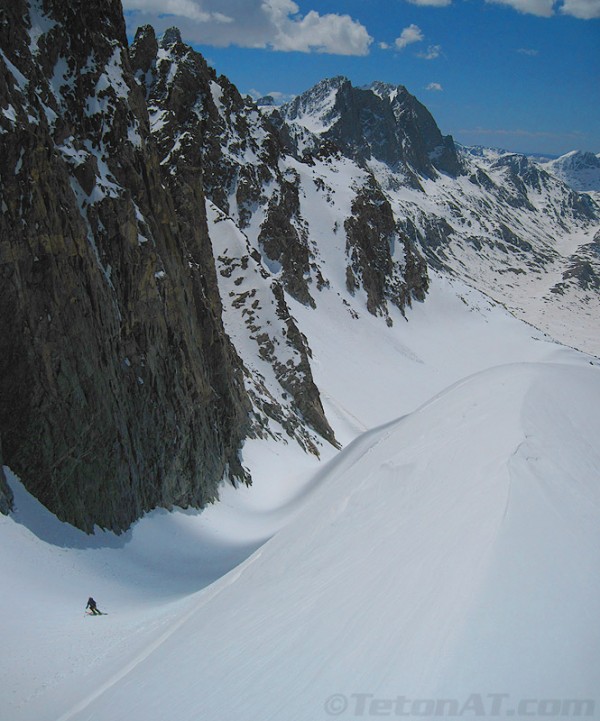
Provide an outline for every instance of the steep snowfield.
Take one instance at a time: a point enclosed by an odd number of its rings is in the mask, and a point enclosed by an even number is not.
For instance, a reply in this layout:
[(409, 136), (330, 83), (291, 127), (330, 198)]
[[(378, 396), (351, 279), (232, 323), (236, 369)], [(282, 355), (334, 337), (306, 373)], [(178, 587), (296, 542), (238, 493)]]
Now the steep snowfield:
[[(18, 512), (0, 520), (0, 600), (3, 622), (0, 680), (2, 721), (77, 720), (147, 721), (237, 718), (307, 720), (377, 714), (399, 696), (415, 699), (453, 698), (459, 704), (491, 703), (486, 694), (511, 694), (496, 701), (516, 705), (520, 699), (594, 699), (600, 674), (600, 642), (598, 626), (600, 519), (599, 451), (600, 413), (600, 368), (597, 360), (555, 344), (466, 287), (434, 277), (431, 296), (390, 327), (331, 292), (324, 293), (317, 312), (298, 305), (292, 309), (313, 347), (313, 370), (338, 439), (348, 446), (339, 454), (324, 444), (322, 465), (294, 444), (247, 442), (243, 462), (254, 471), (254, 488), (224, 488), (221, 502), (202, 513), (154, 511), (121, 537), (100, 533), (91, 538), (56, 521), (10, 477)], [(90, 593), (109, 616), (84, 618), (83, 607)], [(404, 710), (424, 717), (423, 708), (408, 705)]]

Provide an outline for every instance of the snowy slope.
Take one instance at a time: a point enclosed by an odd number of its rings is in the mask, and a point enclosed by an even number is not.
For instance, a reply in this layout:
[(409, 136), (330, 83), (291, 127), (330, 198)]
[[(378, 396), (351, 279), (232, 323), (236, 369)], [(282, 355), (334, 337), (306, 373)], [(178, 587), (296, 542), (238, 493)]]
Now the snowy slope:
[[(408, 188), (396, 189), (393, 174), (382, 164), (371, 163), (371, 167), (383, 188), (391, 186), (388, 196), (397, 217), (406, 219), (429, 260), (438, 264), (503, 304), (517, 316), (547, 332), (560, 341), (599, 355), (600, 347), (595, 320), (600, 312), (600, 297), (597, 287), (598, 262), (595, 243), (600, 226), (597, 219), (580, 214), (573, 204), (578, 202), (570, 189), (553, 179), (522, 156), (508, 155), (471, 163), (468, 174), (455, 178), (446, 176), (422, 182), (425, 194)], [(580, 273), (582, 266), (589, 270), (590, 280)]]
[[(588, 475), (599, 456), (575, 452), (593, 442), (600, 420), (597, 411), (583, 411), (590, 384), (600, 392), (598, 369), (522, 365), (496, 369), (465, 381), (409, 417), (361, 438), (333, 464), (318, 491), (294, 522), (235, 571), (195, 599), (195, 607), (154, 652), (72, 718), (102, 719), (118, 708), (122, 718), (160, 719), (167, 712), (184, 721), (195, 718), (302, 719), (327, 718), (326, 703), (347, 701), (351, 717), (358, 701), (352, 694), (370, 694), (379, 699), (395, 699), (400, 693), (411, 699), (450, 698), (466, 701), (471, 693), (506, 693), (513, 699), (593, 698), (600, 667), (597, 624), (599, 488)], [(557, 392), (566, 403), (548, 417), (548, 393)], [(557, 431), (557, 423), (568, 428), (565, 436)], [(502, 390), (490, 398), (490, 386)]]
[[(299, 304), (293, 310), (313, 346), (313, 369), (337, 437), (349, 446), (339, 455), (324, 447), (330, 462), (321, 466), (295, 444), (247, 442), (243, 462), (253, 470), (255, 485), (248, 489), (225, 488), (220, 503), (204, 512), (153, 512), (121, 537), (101, 533), (92, 538), (58, 523), (10, 480), (17, 493), (17, 515), (1, 518), (0, 566), (4, 625), (0, 685), (6, 700), (0, 712), (1, 721), (37, 721), (41, 719), (226, 719), (325, 719), (325, 699), (336, 693), (382, 696), (443, 694), (463, 700), (468, 692), (503, 692), (537, 698), (590, 696), (599, 668), (593, 614), (597, 596), (598, 500), (598, 410), (587, 403), (600, 389), (597, 361), (552, 343), (466, 287), (436, 277), (429, 302), (412, 308), (408, 324), (400, 318), (391, 329), (368, 313), (353, 313), (336, 293), (328, 293), (318, 313)], [(91, 593), (110, 615), (84, 619), (83, 605)], [(506, 659), (526, 658), (522, 666)]]
[[(223, 77), (217, 79), (172, 32), (156, 57), (156, 86), (146, 78), (153, 132), (173, 173), (195, 162), (202, 140), (208, 225), (215, 258), (226, 330), (243, 362), (255, 437), (246, 441), (240, 461), (253, 473), (253, 488), (223, 487), (220, 503), (201, 512), (152, 512), (121, 537), (99, 532), (91, 538), (60, 523), (36, 503), (9, 472), (18, 510), (0, 521), (0, 601), (4, 623), (0, 664), (0, 721), (83, 720), (299, 719), (388, 714), (396, 697), (466, 701), (470, 694), (507, 693), (511, 699), (593, 698), (600, 669), (598, 634), (599, 409), (589, 403), (600, 391), (598, 359), (561, 346), (493, 303), (488, 296), (563, 341), (600, 355), (597, 327), (600, 298), (594, 287), (597, 221), (596, 209), (521, 156), (489, 153), (465, 162), (464, 173), (427, 175), (409, 187), (403, 174), (372, 158), (360, 164), (330, 148), (308, 159), (281, 153), (280, 138)], [(353, 251), (347, 221), (355, 219), (355, 202), (373, 183), (393, 212), (394, 232), (385, 236), (394, 269), (383, 285), (383, 302), (369, 314), (367, 284), (348, 285)], [(323, 85), (315, 103), (299, 104), (292, 134), (301, 150), (318, 148), (318, 137), (339, 120), (338, 80)], [(435, 269), (426, 302), (390, 303), (390, 283), (402, 280), (409, 248), (418, 244)], [(343, 452), (308, 425), (302, 402), (313, 387)], [(171, 92), (178, 77), (183, 86), (194, 77), (201, 82), (185, 124), (163, 104), (182, 96)], [(109, 616), (84, 618), (83, 605), (91, 593)]]

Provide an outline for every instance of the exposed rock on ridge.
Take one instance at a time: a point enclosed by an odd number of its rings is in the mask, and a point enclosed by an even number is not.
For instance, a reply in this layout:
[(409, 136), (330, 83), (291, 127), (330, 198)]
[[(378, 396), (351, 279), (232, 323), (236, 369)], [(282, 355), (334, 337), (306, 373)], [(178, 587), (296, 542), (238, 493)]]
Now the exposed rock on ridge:
[(0, 513), (7, 515), (12, 510), (14, 502), (13, 494), (7, 482), (3, 466), (4, 464), (1, 443), (1, 438), (0, 441)]

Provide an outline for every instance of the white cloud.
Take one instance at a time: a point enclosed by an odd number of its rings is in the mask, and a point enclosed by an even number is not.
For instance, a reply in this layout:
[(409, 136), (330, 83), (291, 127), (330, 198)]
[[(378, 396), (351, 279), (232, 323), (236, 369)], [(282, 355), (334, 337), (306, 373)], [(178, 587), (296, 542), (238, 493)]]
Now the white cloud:
[(410, 44), (422, 41), (424, 38), (422, 31), (417, 25), (411, 23), (411, 25), (403, 29), (399, 37), (395, 41), (396, 48), (402, 50)]
[(426, 86), (426, 90), (429, 91), (435, 91), (439, 92), (444, 90), (441, 84), (436, 82), (431, 82)]
[(486, 2), (491, 3), (507, 5), (520, 12), (526, 14), (531, 14), (542, 17), (549, 17), (553, 15), (553, 7), (555, 0), (486, 0)]
[(428, 60), (432, 60), (438, 58), (440, 55), (442, 50), (440, 45), (430, 45), (427, 50), (428, 51), (421, 53), (417, 53), (418, 57)]
[(580, 19), (591, 19), (600, 18), (600, 0), (564, 0), (564, 4), (560, 8), (561, 13), (573, 16)]
[(363, 25), (348, 15), (336, 14), (320, 14), (312, 9), (304, 15), (300, 14), (298, 5), (292, 0), (123, 0), (126, 16), (131, 26), (150, 23), (159, 31), (173, 25), (179, 26), (186, 41), (218, 46), (238, 45), (243, 47), (266, 48), (283, 51), (315, 52), (348, 55), (366, 55), (373, 40)]
[(206, 11), (203, 7), (203, 3), (193, 0), (124, 0), (123, 5), (125, 10), (140, 10), (144, 12), (166, 14), (188, 19), (200, 23), (221, 22), (231, 22), (233, 19), (220, 12), (216, 12)]
[(252, 87), (248, 92), (252, 99), (256, 100), (260, 99), (264, 97), (272, 97), (276, 105), (280, 105), (287, 102), (291, 101), (295, 97), (293, 94), (289, 94), (283, 93), (279, 91), (273, 90), (266, 93)]
[(600, 0), (486, 0), (486, 2), (506, 5), (522, 13), (531, 14), (543, 17), (550, 17), (554, 15), (556, 11), (565, 15), (570, 15), (577, 18), (587, 20), (600, 18)]
[(527, 48), (519, 48), (516, 52), (520, 54), (521, 54), (533, 57), (538, 55), (539, 51), (535, 49)]
[(452, 2), (452, 0), (406, 0), (412, 4), (422, 6), (427, 6), (444, 7), (450, 5)]
[(277, 31), (271, 44), (276, 50), (309, 52), (313, 51), (344, 55), (366, 55), (372, 40), (365, 28), (347, 15), (328, 14), (321, 16), (317, 11), (309, 11), (303, 18), (277, 17)]

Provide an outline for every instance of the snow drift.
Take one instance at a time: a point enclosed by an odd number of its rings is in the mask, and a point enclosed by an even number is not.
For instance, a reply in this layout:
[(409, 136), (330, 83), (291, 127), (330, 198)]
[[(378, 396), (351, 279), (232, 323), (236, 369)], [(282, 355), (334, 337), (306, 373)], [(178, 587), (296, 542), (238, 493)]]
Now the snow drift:
[[(138, 648), (112, 650), (112, 670), (101, 666), (102, 674), (45, 699), (46, 718), (82, 720), (175, 718), (179, 721), (226, 718), (312, 720), (331, 716), (392, 715), (392, 700), (407, 699), (403, 714), (422, 716), (434, 700), (449, 699), (443, 710), (467, 709), (472, 718), (478, 702), (503, 704), (504, 711), (523, 710), (522, 703), (550, 704), (582, 700), (585, 713), (593, 709), (600, 664), (599, 598), (600, 488), (598, 483), (600, 408), (588, 400), (600, 396), (600, 369), (573, 357), (573, 362), (508, 364), (471, 375), (441, 393), (414, 412), (359, 437), (321, 471), (308, 498), (289, 523), (242, 564), (204, 590), (176, 603), (154, 628)], [(24, 711), (10, 715), (15, 720), (35, 718)], [(144, 637), (138, 633), (132, 636), (133, 646)], [(103, 617), (88, 622), (108, 625)], [(424, 701), (414, 708), (409, 699)]]

